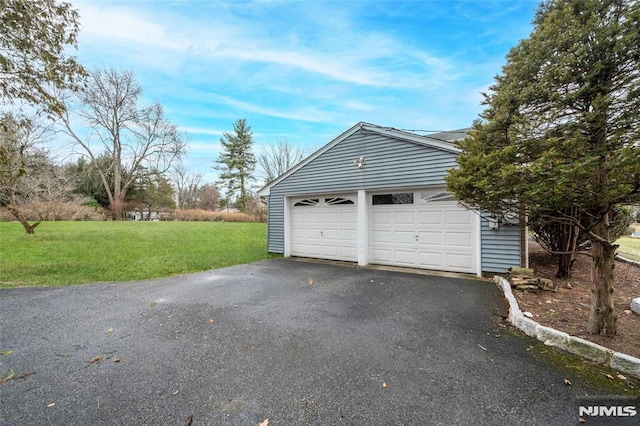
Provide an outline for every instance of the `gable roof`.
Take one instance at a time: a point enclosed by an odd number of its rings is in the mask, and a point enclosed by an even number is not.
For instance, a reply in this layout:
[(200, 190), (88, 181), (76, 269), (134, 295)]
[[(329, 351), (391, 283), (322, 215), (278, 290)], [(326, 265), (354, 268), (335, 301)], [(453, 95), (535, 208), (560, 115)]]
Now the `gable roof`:
[(383, 127), (368, 123), (363, 122), (359, 122), (328, 143), (317, 151), (277, 178), (263, 187), (258, 191), (258, 195), (263, 196), (269, 195), (271, 188), (333, 147), (359, 131), (378, 134), (394, 139), (412, 143), (453, 153), (460, 154), (462, 151), (453, 144), (454, 141), (465, 138), (470, 129), (463, 129), (437, 133), (426, 136), (419, 135), (414, 133), (389, 127)]

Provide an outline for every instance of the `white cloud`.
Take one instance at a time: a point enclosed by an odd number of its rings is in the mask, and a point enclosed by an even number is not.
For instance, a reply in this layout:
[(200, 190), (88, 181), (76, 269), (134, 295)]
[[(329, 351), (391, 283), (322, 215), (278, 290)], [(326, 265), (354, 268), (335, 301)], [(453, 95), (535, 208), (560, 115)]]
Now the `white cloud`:
[(135, 12), (122, 7), (112, 8), (99, 3), (82, 3), (80, 7), (82, 28), (81, 35), (84, 39), (103, 40), (110, 40), (111, 42), (138, 43), (162, 48), (184, 50), (188, 48), (191, 44), (189, 40), (174, 34), (170, 35), (168, 30), (160, 24), (142, 18)]

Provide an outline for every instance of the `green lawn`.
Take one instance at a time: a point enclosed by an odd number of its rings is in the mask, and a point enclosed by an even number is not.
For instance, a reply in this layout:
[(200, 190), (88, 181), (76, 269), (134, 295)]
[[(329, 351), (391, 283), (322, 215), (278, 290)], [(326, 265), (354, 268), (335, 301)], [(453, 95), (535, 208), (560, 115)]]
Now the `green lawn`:
[(626, 258), (640, 262), (640, 238), (622, 237), (615, 242), (620, 245), (618, 250), (618, 254)]
[(278, 256), (268, 254), (266, 247), (266, 223), (200, 222), (43, 222), (37, 227), (34, 235), (27, 235), (21, 225), (15, 222), (2, 222), (0, 226), (0, 287), (80, 284), (84, 283), (139, 280), (187, 273), (241, 264)]

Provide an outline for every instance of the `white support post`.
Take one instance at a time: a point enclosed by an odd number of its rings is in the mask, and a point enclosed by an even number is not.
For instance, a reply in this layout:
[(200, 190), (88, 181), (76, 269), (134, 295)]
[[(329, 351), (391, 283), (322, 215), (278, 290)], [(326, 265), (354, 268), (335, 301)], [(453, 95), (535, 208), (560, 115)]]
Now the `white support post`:
[(481, 218), (480, 214), (475, 214), (476, 220), (475, 226), (477, 230), (476, 247), (476, 266), (477, 276), (480, 277), (482, 276), (482, 227)]
[(358, 265), (363, 266), (368, 264), (368, 260), (369, 254), (368, 245), (368, 202), (367, 195), (365, 190), (358, 190), (357, 209), (358, 209), (357, 216), (357, 251)]
[(284, 257), (290, 257), (291, 248), (290, 247), (290, 243), (291, 235), (290, 231), (291, 227), (291, 220), (290, 215), (291, 217), (290, 199), (288, 196), (284, 196), (284, 230), (284, 254), (283, 252)]

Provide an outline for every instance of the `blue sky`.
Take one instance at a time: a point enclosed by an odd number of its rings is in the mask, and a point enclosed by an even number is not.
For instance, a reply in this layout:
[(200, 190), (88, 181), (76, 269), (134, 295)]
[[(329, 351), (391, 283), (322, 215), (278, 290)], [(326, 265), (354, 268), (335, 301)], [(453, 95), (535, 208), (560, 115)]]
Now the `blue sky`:
[(190, 148), (184, 163), (189, 171), (205, 173), (205, 181), (215, 181), (216, 174), (212, 167), (220, 148), (219, 140), (223, 131), (231, 131), (234, 120), (246, 118), (254, 133), (256, 155), (264, 146), (283, 140), (307, 150), (319, 148), (359, 121), (402, 129), (439, 131), (468, 127), (482, 110), (480, 92), (485, 91), (500, 71), (508, 51), (531, 32), (537, 1), (271, 1), (267, 0), (222, 2), (201, 0), (155, 1), (71, 0), (80, 13), (81, 29), (77, 57), (87, 68), (108, 67), (133, 71), (144, 90), (144, 102), (161, 102), (169, 119), (188, 135)]

